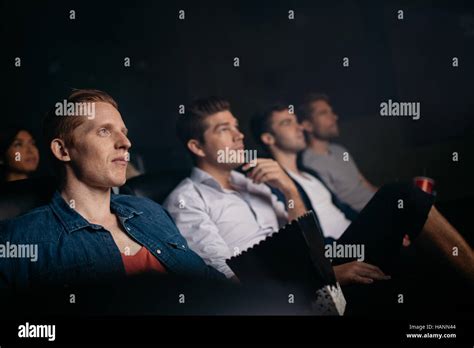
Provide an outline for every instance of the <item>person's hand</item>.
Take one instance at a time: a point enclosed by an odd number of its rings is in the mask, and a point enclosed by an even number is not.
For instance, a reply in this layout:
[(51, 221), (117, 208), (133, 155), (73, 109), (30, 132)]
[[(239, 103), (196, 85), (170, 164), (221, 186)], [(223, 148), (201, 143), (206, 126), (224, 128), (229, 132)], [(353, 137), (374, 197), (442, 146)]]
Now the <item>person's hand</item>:
[[(289, 192), (297, 192), (297, 188), (291, 179), (277, 162), (273, 159), (259, 158), (256, 162), (256, 166), (248, 174), (247, 172), (247, 177), (253, 180), (255, 184), (265, 183), (279, 190), (284, 193)], [(246, 163), (242, 168), (245, 172), (246, 171), (252, 168), (250, 163)]]
[(333, 267), (336, 277), (337, 281), (342, 285), (355, 284), (371, 284), (375, 280), (387, 280), (392, 278), (385, 274), (376, 266), (366, 263), (358, 261), (354, 261), (347, 263), (343, 264)]

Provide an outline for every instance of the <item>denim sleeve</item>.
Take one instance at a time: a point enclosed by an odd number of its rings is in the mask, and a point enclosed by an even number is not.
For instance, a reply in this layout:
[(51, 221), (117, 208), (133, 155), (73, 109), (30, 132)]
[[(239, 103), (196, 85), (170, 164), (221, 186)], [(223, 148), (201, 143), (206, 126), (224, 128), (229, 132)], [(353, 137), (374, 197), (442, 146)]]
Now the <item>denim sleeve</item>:
[(222, 273), (217, 270), (211, 266), (206, 264), (204, 261), (197, 253), (190, 249), (189, 252), (192, 253), (197, 262), (201, 264), (203, 268), (203, 278), (210, 280), (220, 280), (224, 281), (228, 278)]
[[(235, 275), (225, 261), (232, 256), (231, 251), (226, 243), (220, 235), (218, 226), (212, 220), (206, 211), (204, 204), (198, 195), (193, 195), (193, 192), (175, 192), (165, 201), (164, 206), (172, 217), (181, 235), (186, 239), (189, 246), (193, 251), (203, 259), (206, 264), (212, 266), (228, 278), (230, 278)], [(186, 202), (185, 210), (175, 203), (182, 201)]]
[[(4, 255), (0, 255), (0, 289), (3, 289), (12, 287), (13, 277), (14, 274), (13, 269), (12, 260), (8, 258), (7, 259)], [(7, 234), (7, 230), (6, 223), (0, 223), (0, 245), (5, 247), (6, 241), (10, 239)]]

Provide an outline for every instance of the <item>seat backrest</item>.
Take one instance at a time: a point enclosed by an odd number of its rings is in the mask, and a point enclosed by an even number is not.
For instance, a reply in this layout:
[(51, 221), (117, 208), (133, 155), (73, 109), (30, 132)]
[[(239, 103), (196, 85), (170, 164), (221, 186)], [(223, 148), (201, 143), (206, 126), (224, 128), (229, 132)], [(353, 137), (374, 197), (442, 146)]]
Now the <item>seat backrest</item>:
[(0, 221), (12, 218), (22, 214), (34, 208), (48, 203), (57, 187), (57, 183), (54, 177), (40, 177), (29, 179), (7, 182), (0, 185)]
[(190, 171), (165, 171), (167, 172), (153, 173), (149, 173), (132, 178), (126, 184), (120, 188), (120, 193), (133, 195), (141, 197), (145, 197), (151, 199), (160, 204), (161, 204), (176, 186), (185, 178), (189, 175)]
[[(28, 179), (4, 183), (0, 185), (0, 221), (12, 218), (22, 214), (36, 207), (49, 203), (55, 190), (57, 189), (57, 183), (54, 177), (41, 177), (39, 178)], [(129, 180), (125, 185), (120, 188), (120, 193), (150, 198), (161, 205), (165, 199), (178, 184), (183, 179), (189, 175), (189, 171), (167, 171), (158, 173), (140, 175)]]

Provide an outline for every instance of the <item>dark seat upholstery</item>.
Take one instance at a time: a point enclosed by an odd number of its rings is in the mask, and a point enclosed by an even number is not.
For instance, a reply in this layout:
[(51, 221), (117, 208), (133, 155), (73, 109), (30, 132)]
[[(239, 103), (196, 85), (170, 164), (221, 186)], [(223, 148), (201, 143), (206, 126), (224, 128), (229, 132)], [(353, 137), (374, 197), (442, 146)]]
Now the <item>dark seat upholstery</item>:
[(40, 178), (27, 179), (4, 183), (0, 184), (0, 221), (12, 218), (22, 214), (32, 209), (45, 204), (49, 202), (57, 186), (56, 178), (52, 177), (38, 177)]
[[(57, 183), (55, 177), (42, 177), (38, 178), (22, 180), (4, 183), (0, 185), (0, 221), (12, 218), (22, 214), (34, 208), (48, 203), (57, 187)], [(130, 179), (125, 185), (120, 188), (120, 193), (149, 198), (161, 204), (167, 196), (176, 186), (183, 179), (189, 174), (189, 171), (166, 171), (161, 173), (146, 174)]]
[(124, 194), (128, 194), (151, 199), (160, 204), (161, 204), (171, 192), (183, 179), (189, 175), (190, 171), (163, 171), (165, 172), (154, 173), (150, 173), (138, 176), (128, 180), (126, 184), (120, 188), (120, 193)]

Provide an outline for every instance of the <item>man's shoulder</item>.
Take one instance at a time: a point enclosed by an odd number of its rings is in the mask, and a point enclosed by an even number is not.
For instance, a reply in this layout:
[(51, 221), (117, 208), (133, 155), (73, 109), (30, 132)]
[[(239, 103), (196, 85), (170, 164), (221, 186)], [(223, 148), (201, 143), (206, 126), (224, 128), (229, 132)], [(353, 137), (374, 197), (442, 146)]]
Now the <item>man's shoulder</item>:
[(349, 153), (349, 151), (343, 145), (335, 143), (330, 143), (328, 146), (332, 154), (333, 153), (341, 154), (345, 152)]
[(204, 201), (203, 200), (202, 186), (200, 189), (198, 186), (191, 178), (187, 177), (180, 182), (172, 191), (165, 200), (163, 204), (167, 209), (171, 206), (178, 204), (182, 200), (190, 202)]
[(0, 222), (0, 238), (12, 242), (46, 242), (56, 240), (61, 232), (60, 224), (49, 205), (43, 205), (16, 217)]
[(317, 154), (312, 150), (309, 148), (307, 148), (302, 152), (301, 157), (302, 163), (304, 167), (308, 167), (313, 169), (314, 170), (322, 170), (326, 168), (326, 163), (328, 160), (328, 156), (325, 156)]
[(174, 188), (170, 194), (170, 195), (180, 193), (187, 193), (190, 191), (196, 191), (196, 184), (190, 177), (186, 177)]

